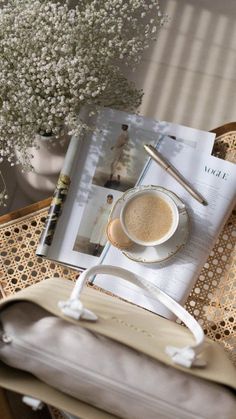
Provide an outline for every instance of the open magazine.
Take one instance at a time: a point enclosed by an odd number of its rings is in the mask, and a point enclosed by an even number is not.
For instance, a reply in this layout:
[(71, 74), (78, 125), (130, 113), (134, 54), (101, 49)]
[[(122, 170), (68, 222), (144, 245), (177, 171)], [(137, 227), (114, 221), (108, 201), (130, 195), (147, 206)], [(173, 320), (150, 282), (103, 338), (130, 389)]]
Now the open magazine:
[(198, 153), (210, 154), (212, 149), (215, 136), (214, 134), (171, 123), (149, 119), (141, 116), (118, 111), (106, 108), (101, 110), (95, 120), (96, 131), (88, 132), (85, 137), (78, 138), (72, 137), (65, 159), (45, 225), (36, 254), (74, 267), (79, 270), (87, 268), (99, 263), (103, 260), (107, 240), (105, 230), (110, 211), (114, 203), (124, 192), (140, 183), (145, 173), (149, 171), (150, 161), (143, 147), (146, 142), (162, 148), (168, 139), (173, 146), (170, 150), (171, 155), (182, 154), (183, 150), (188, 149), (192, 156)]
[[(235, 204), (236, 190), (236, 165), (202, 152), (192, 152), (191, 148), (186, 147), (178, 154), (178, 145), (173, 145), (171, 138), (165, 138), (161, 146), (161, 152), (205, 199), (209, 203), (206, 207), (195, 199), (174, 179), (152, 160), (148, 169), (144, 174), (140, 183), (144, 185), (157, 184), (175, 192), (184, 203), (189, 215), (189, 237), (185, 246), (167, 261), (159, 264), (154, 267), (135, 262), (126, 256), (113, 246), (106, 246), (101, 263), (108, 265), (121, 266), (148, 280), (159, 287), (178, 302), (183, 305), (192, 289), (209, 254), (223, 226)], [(92, 281), (97, 285), (129, 301), (169, 318), (174, 316), (161, 304), (144, 291), (140, 293), (138, 287), (111, 276), (99, 275)], [(175, 245), (174, 237), (166, 242), (166, 246), (170, 246), (170, 242)]]

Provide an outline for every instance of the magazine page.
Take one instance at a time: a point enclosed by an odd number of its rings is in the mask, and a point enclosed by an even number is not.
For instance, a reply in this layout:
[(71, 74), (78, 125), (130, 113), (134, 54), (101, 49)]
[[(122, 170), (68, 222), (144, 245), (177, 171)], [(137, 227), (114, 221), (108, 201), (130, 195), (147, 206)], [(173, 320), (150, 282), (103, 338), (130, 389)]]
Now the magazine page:
[[(235, 202), (236, 165), (206, 154), (198, 152), (186, 148), (179, 153), (177, 143), (174, 148), (171, 139), (165, 138), (160, 148), (161, 152), (183, 175), (207, 201), (208, 205), (204, 206), (195, 199), (174, 179), (152, 160), (148, 169), (141, 180), (141, 184), (157, 184), (173, 191), (184, 201), (189, 215), (190, 227), (189, 238), (184, 248), (177, 253), (165, 263), (160, 263), (153, 268), (128, 259), (121, 251), (110, 245), (105, 249), (102, 263), (123, 267), (151, 281), (180, 303), (184, 303), (194, 284), (227, 217), (232, 209)], [(140, 290), (135, 286), (116, 278), (100, 275), (95, 278), (94, 283), (99, 286), (129, 301), (169, 318), (174, 317), (162, 305)]]
[(70, 177), (71, 182), (67, 192), (67, 196), (59, 217), (55, 216), (56, 220), (53, 232), (53, 238), (50, 243), (45, 245), (44, 234), (37, 250), (37, 254), (44, 255), (48, 258), (82, 269), (92, 266), (99, 262), (107, 241), (105, 229), (110, 211), (115, 201), (127, 190), (135, 186), (141, 175), (147, 168), (149, 159), (143, 147), (146, 142), (154, 145), (161, 144), (166, 137), (174, 144), (178, 144), (178, 152), (185, 148), (189, 148), (193, 151), (204, 151), (209, 154), (212, 150), (215, 134), (189, 128), (165, 122), (158, 122), (144, 117), (104, 108), (99, 114), (96, 123), (96, 131), (82, 141), (82, 145), (75, 150)]
[(50, 206), (44, 228), (42, 232), (37, 250), (37, 254), (41, 256), (46, 256), (52, 244), (58, 221), (63, 210), (64, 204), (67, 197), (71, 182), (71, 178), (73, 173), (73, 169), (76, 162), (77, 158), (82, 152), (81, 148), (82, 144), (82, 140), (76, 137), (72, 137), (70, 141), (63, 167), (59, 176), (57, 183)]

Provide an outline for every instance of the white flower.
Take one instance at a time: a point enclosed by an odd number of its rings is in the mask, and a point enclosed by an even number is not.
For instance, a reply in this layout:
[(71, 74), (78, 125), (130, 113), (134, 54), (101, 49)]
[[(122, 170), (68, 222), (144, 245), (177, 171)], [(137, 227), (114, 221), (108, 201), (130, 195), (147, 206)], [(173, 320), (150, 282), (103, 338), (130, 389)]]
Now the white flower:
[[(84, 127), (78, 116), (81, 107), (87, 104), (95, 106), (110, 106), (120, 109), (134, 109), (140, 104), (143, 93), (127, 80), (119, 65), (127, 64), (131, 70), (139, 63), (141, 55), (155, 37), (155, 31), (164, 23), (165, 18), (160, 11), (158, 0), (102, 0), (79, 1), (76, 6), (71, 7), (71, 0), (67, 0), (63, 3), (47, 0), (0, 0), (0, 159), (5, 158), (12, 164), (16, 163), (14, 148), (21, 150), (24, 157), (24, 163), (27, 167), (29, 156), (27, 150), (33, 143), (36, 133), (49, 131), (59, 135), (62, 126), (66, 126), (70, 133), (78, 135)], [(137, 16), (146, 17), (138, 21)]]

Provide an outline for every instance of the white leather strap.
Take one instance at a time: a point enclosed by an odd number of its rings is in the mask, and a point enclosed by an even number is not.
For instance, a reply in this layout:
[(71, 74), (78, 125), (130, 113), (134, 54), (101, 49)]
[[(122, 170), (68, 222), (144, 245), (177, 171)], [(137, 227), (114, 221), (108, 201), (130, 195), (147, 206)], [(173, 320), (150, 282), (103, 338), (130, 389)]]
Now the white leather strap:
[(97, 315), (85, 308), (80, 300), (80, 295), (85, 284), (85, 283), (95, 275), (100, 274), (106, 274), (119, 277), (136, 285), (143, 289), (147, 290), (181, 320), (188, 328), (192, 333), (195, 339), (195, 345), (179, 348), (171, 346), (166, 346), (166, 352), (172, 359), (174, 363), (190, 368), (192, 366), (205, 366), (205, 363), (198, 359), (198, 355), (202, 351), (205, 337), (202, 329), (198, 322), (178, 303), (155, 285), (131, 272), (122, 268), (106, 265), (97, 265), (88, 269), (82, 273), (76, 283), (69, 300), (64, 302), (59, 302), (59, 305), (64, 315), (77, 319), (83, 319), (93, 321), (97, 320)]

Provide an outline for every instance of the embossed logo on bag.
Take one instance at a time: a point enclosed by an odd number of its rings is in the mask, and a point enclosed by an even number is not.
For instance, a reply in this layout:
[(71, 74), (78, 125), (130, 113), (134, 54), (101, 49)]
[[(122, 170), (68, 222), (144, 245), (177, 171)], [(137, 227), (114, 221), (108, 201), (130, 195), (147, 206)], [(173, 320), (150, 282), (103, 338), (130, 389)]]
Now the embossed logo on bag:
[(139, 333), (141, 333), (148, 337), (152, 338), (155, 336), (148, 331), (144, 329), (138, 327), (126, 321), (115, 316), (112, 316), (111, 319), (115, 321), (121, 325), (129, 328)]

